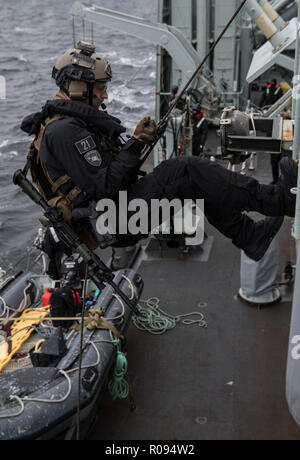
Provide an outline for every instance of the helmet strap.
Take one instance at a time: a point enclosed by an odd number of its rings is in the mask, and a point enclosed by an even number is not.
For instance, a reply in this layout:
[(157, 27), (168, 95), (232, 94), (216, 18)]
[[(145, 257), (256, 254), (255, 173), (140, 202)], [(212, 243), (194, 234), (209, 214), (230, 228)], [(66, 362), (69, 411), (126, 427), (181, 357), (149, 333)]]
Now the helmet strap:
[(91, 106), (93, 106), (93, 92), (94, 84), (92, 83), (87, 83), (88, 94), (89, 104)]
[(68, 89), (62, 86), (61, 85), (60, 89), (67, 97), (68, 95), (68, 99), (70, 97), (69, 94), (69, 93)]

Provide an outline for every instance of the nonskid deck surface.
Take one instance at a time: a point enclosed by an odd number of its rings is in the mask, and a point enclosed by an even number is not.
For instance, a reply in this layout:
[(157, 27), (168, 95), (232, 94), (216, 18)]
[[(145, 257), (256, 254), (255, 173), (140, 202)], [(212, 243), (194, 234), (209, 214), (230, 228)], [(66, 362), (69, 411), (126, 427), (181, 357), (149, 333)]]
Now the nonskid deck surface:
[[(206, 329), (193, 325), (180, 325), (161, 336), (154, 336), (139, 331), (131, 324), (127, 334), (129, 374), (137, 410), (130, 412), (129, 401), (112, 401), (109, 395), (105, 396), (98, 414), (98, 420), (88, 439), (119, 440), (227, 440), (256, 439), (285, 440), (300, 439), (300, 430), (289, 413), (285, 398), (285, 378), (291, 304), (288, 290), (280, 304), (259, 309), (247, 306), (237, 301), (235, 297), (240, 286), (240, 251), (208, 224), (205, 231), (214, 238), (209, 260), (205, 262), (192, 260), (156, 259), (144, 261), (138, 270), (146, 283), (142, 298), (159, 297), (162, 309), (174, 315), (196, 311), (203, 312), (208, 325)], [(294, 255), (293, 242), (290, 238), (290, 220), (286, 220), (278, 238), (281, 246), (281, 266)], [(260, 157), (258, 167), (260, 179), (267, 183), (270, 179), (268, 157)], [(207, 303), (206, 307), (201, 306), (201, 302)]]

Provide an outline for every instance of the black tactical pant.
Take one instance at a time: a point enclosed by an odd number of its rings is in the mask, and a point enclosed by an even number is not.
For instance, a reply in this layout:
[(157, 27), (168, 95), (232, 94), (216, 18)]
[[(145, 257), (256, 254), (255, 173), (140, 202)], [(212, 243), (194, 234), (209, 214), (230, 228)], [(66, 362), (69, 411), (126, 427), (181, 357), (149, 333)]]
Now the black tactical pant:
[[(280, 187), (276, 185), (261, 185), (258, 181), (251, 177), (232, 172), (214, 162), (207, 160), (202, 160), (196, 157), (182, 157), (165, 161), (153, 170), (153, 172), (142, 178), (132, 185), (128, 191), (128, 201), (138, 198), (144, 200), (150, 204), (151, 199), (159, 199), (166, 198), (170, 200), (177, 198), (181, 200), (188, 199), (194, 200), (199, 199), (204, 199), (205, 215), (210, 223), (233, 242), (238, 248), (244, 248), (253, 236), (255, 224), (252, 219), (242, 212), (247, 211), (255, 211), (267, 216), (276, 216), (285, 215), (285, 207)], [(131, 245), (138, 241), (141, 237), (123, 235), (118, 237), (119, 246)]]
[(270, 161), (272, 170), (272, 174), (273, 182), (276, 183), (279, 179), (279, 165), (281, 158), (282, 160), (282, 155), (280, 154), (271, 154), (270, 157)]

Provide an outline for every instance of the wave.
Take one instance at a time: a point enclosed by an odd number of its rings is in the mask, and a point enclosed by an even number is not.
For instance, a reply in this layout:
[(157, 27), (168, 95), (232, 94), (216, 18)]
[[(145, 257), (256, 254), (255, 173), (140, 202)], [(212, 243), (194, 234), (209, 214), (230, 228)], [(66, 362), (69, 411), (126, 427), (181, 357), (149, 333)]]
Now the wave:
[(0, 151), (0, 158), (5, 159), (11, 159), (19, 155), (17, 151), (12, 151), (4, 153)]
[(57, 56), (44, 56), (46, 57), (42, 57), (40, 60), (44, 62), (56, 61), (57, 60)]
[(14, 29), (14, 32), (18, 34), (27, 33), (36, 33), (36, 30), (32, 28), (24, 28), (16, 26)]
[(105, 52), (105, 56), (103, 57), (109, 58), (118, 57), (118, 53), (116, 51), (113, 51), (109, 52)]
[(28, 58), (27, 60), (22, 54), (19, 58), (18, 56), (18, 60), (21, 62), (28, 62)]
[(142, 68), (146, 66), (148, 64), (153, 63), (154, 60), (155, 62), (155, 56), (152, 54), (141, 60), (136, 57), (120, 57), (118, 58), (118, 62), (123, 66), (128, 66), (138, 68)]
[(6, 147), (9, 143), (10, 141), (7, 139), (1, 142), (0, 143), (0, 148)]
[(0, 148), (4, 148), (8, 146), (10, 147), (19, 145), (20, 144), (24, 143), (28, 143), (28, 138), (26, 137), (27, 138), (22, 137), (22, 138), (15, 140), (17, 139), (5, 139), (2, 141), (0, 141)]

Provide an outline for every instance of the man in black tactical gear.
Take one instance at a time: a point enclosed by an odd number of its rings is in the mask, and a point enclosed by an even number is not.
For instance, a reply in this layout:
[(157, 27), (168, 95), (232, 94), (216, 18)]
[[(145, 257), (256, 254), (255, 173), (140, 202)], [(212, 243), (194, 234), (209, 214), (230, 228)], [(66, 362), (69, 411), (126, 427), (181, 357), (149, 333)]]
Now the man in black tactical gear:
[[(75, 49), (68, 50), (57, 61), (52, 75), (60, 89), (51, 102), (47, 102), (40, 113), (30, 115), (23, 121), (22, 129), (31, 134), (36, 134), (28, 152), (33, 179), (48, 203), (61, 209), (67, 221), (72, 222), (86, 242), (88, 232), (85, 224), (77, 227), (78, 217), (88, 217), (92, 203), (104, 198), (112, 198), (117, 204), (119, 191), (127, 191), (128, 201), (138, 198), (144, 200), (150, 205), (152, 199), (205, 199), (205, 215), (209, 222), (254, 260), (258, 260), (263, 256), (282, 223), (284, 215), (294, 216), (295, 198), (289, 191), (297, 183), (297, 166), (287, 159), (281, 164), (283, 179), (276, 185), (261, 185), (253, 178), (230, 172), (216, 163), (194, 157), (182, 157), (164, 161), (149, 174), (138, 179), (140, 156), (145, 146), (152, 143), (156, 135), (156, 123), (148, 117), (142, 119), (138, 124), (132, 137), (126, 143), (119, 138), (125, 130), (118, 119), (99, 109), (107, 98), (107, 85), (112, 76), (108, 62), (96, 53), (93, 46), (80, 42)], [(107, 245), (122, 247), (134, 244), (146, 235), (118, 235), (107, 241)], [(255, 223), (244, 211), (256, 211), (270, 217)], [(90, 248), (96, 248), (95, 240), (89, 242)]]

